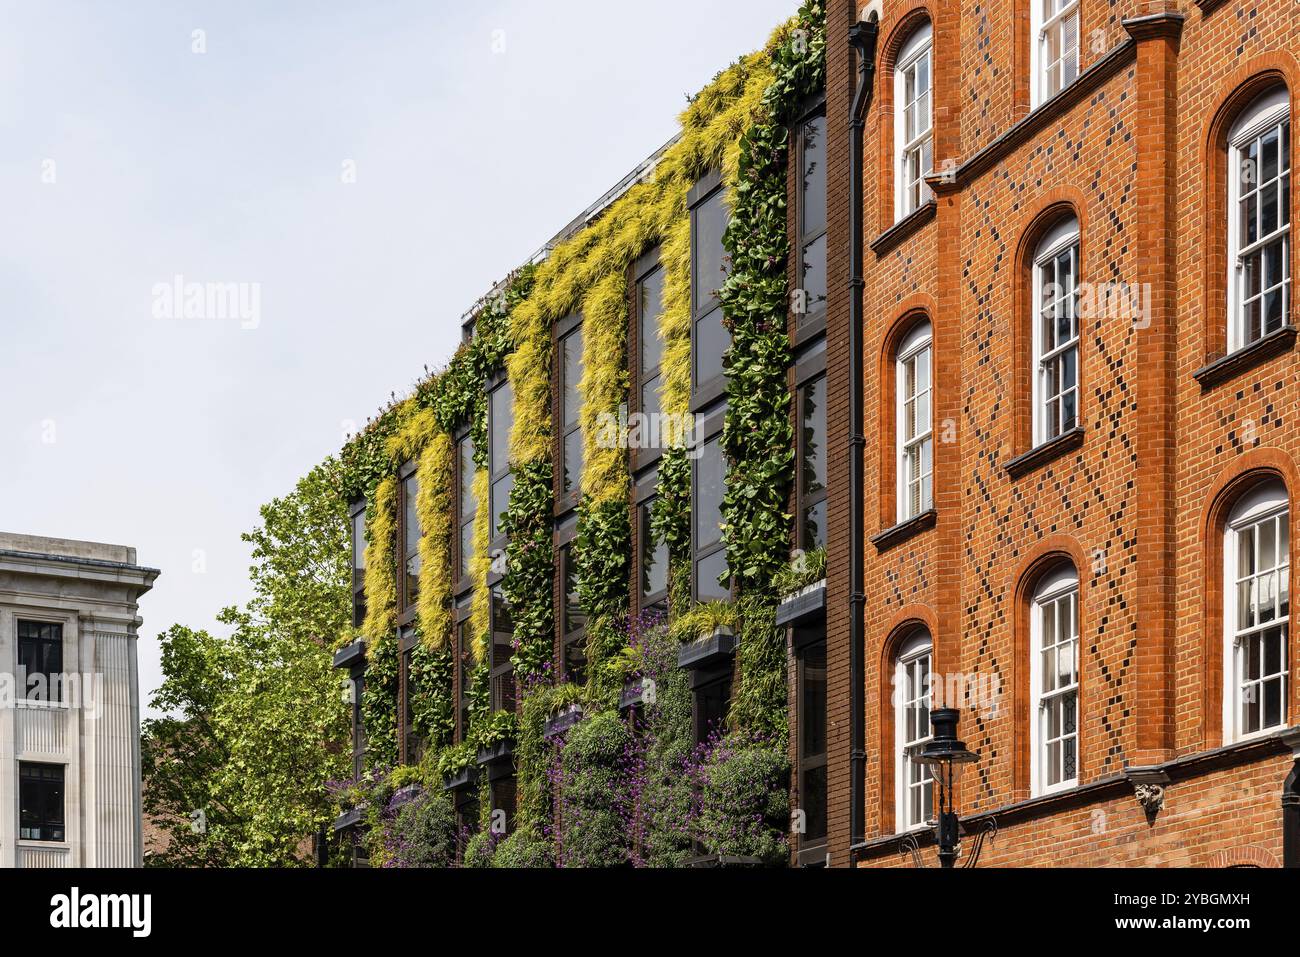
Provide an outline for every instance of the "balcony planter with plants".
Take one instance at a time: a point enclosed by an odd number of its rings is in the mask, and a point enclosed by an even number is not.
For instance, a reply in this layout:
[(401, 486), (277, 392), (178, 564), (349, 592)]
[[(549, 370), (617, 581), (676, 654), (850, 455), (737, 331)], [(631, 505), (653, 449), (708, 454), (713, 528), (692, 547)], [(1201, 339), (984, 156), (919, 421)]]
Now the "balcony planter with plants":
[(477, 761), (480, 766), (496, 765), (507, 760), (513, 756), (518, 733), (518, 718), (514, 712), (498, 711), (475, 733), (475, 740), (478, 746)]
[(558, 712), (546, 721), (543, 731), (543, 737), (548, 740), (553, 739), (565, 734), (583, 720), (584, 712), (580, 704), (574, 703)]
[(438, 763), (438, 772), (442, 779), (445, 791), (449, 792), (467, 789), (477, 784), (479, 769), (475, 761), (477, 751), (472, 742), (464, 742), (445, 751)]
[(776, 627), (795, 627), (811, 622), (824, 615), (826, 606), (826, 555), (823, 548), (809, 553), (797, 553), (790, 565), (774, 577), (773, 584), (777, 593), (783, 596), (777, 608), (775, 621)]
[(648, 678), (638, 678), (624, 684), (620, 697), (619, 706), (620, 712), (625, 712), (654, 703), (656, 686), (653, 680)]

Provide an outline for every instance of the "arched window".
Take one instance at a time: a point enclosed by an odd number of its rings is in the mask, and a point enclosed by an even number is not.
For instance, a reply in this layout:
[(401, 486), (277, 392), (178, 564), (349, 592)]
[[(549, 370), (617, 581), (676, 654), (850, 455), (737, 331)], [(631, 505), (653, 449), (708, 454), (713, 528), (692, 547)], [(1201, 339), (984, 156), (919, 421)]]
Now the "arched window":
[(1079, 707), (1078, 658), (1078, 605), (1079, 583), (1076, 568), (1067, 564), (1045, 575), (1035, 588), (1030, 612), (1031, 696), (1033, 712), (1030, 716), (1032, 790), (1036, 796), (1073, 786), (1078, 782), (1078, 729)]
[(1069, 217), (1043, 236), (1035, 252), (1033, 272), (1034, 438), (1035, 446), (1048, 442), (1076, 428), (1078, 424), (1079, 374), (1079, 327), (1077, 309), (1079, 249), (1078, 220)]
[(932, 329), (928, 320), (918, 323), (906, 336), (900, 345), (896, 359), (897, 459), (897, 482), (898, 522), (905, 522), (930, 510), (933, 504), (933, 451), (932, 400), (933, 386)]
[(895, 659), (894, 700), (896, 803), (895, 822), (899, 833), (925, 826), (933, 812), (933, 780), (930, 768), (914, 760), (931, 738), (930, 714), (931, 694), (932, 642), (927, 630), (920, 628), (903, 642)]
[(930, 191), (924, 180), (933, 168), (932, 26), (927, 22), (916, 29), (900, 49), (895, 68), (895, 164), (896, 220), (908, 215), (930, 200)]
[(1289, 504), (1286, 489), (1280, 481), (1265, 481), (1245, 494), (1230, 512), (1225, 530), (1224, 553), (1225, 562), (1224, 725), (1224, 743), (1238, 741), (1286, 726), (1288, 716), (1289, 566)]
[(1048, 100), (1075, 80), (1079, 73), (1079, 0), (1030, 0), (1031, 14), (1031, 105), (1035, 108)]
[(1289, 99), (1286, 87), (1279, 86), (1257, 98), (1233, 124), (1228, 137), (1228, 352), (1238, 350), (1290, 324), (1289, 267), (1290, 152)]

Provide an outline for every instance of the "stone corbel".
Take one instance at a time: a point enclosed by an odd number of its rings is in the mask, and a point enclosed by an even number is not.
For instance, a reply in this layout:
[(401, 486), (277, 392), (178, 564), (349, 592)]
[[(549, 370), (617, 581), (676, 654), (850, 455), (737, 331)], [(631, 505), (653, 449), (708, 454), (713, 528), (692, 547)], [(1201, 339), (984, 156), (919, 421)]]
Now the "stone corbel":
[(1170, 782), (1169, 774), (1161, 768), (1126, 768), (1126, 777), (1134, 789), (1135, 796), (1145, 814), (1149, 824), (1153, 824), (1155, 819), (1165, 805), (1166, 787)]

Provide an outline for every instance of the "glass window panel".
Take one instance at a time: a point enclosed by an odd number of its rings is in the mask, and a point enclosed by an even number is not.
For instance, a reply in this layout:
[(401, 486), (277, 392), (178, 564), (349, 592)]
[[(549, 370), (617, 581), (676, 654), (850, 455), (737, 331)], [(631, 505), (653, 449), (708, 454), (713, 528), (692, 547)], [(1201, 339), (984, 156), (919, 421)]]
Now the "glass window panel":
[(803, 265), (802, 288), (805, 295), (805, 315), (815, 315), (824, 309), (827, 301), (827, 236), (825, 234), (806, 246), (803, 252)]
[(696, 209), (695, 216), (694, 251), (695, 255), (695, 277), (693, 288), (695, 312), (702, 312), (717, 301), (717, 292), (726, 279), (723, 239), (728, 219), (723, 190), (719, 190)]
[(566, 428), (578, 424), (581, 407), (581, 398), (578, 388), (583, 372), (583, 334), (580, 328), (564, 337), (562, 341), (563, 384), (562, 401), (563, 424)]
[(581, 430), (574, 430), (564, 437), (563, 447), (562, 494), (566, 494), (577, 491), (580, 485), (583, 467), (584, 448), (583, 443), (583, 435)]
[(504, 534), (503, 519), (509, 506), (510, 495), (514, 484), (514, 478), (512, 473), (508, 473), (492, 485), (490, 503), (492, 519), (491, 539), (496, 540)]
[(702, 549), (717, 543), (721, 537), (722, 510), (725, 476), (725, 465), (722, 454), (720, 439), (715, 439), (702, 446), (700, 457), (695, 463), (696, 475), (696, 499), (693, 511), (696, 528), (696, 549)]
[(827, 191), (827, 175), (825, 157), (826, 116), (822, 115), (812, 119), (802, 125), (803, 155), (803, 172), (802, 235), (807, 236), (819, 232), (826, 227)]
[(492, 392), (490, 403), (490, 465), (492, 476), (499, 477), (508, 467), (509, 435), (513, 411), (513, 391), (510, 384), (506, 383)]
[(639, 506), (639, 527), (641, 582), (641, 595), (643, 599), (661, 594), (668, 589), (668, 548), (666, 542), (655, 542), (652, 526), (653, 512), (656, 499), (651, 499)]
[(811, 550), (823, 547), (827, 544), (827, 502), (824, 500), (805, 509), (802, 518), (803, 525), (801, 546), (806, 550)]
[(363, 571), (365, 567), (366, 534), (365, 530), (366, 520), (366, 514), (363, 509), (352, 517), (352, 554), (353, 568), (358, 572)]
[(477, 504), (475, 499), (473, 485), (476, 468), (474, 461), (474, 446), (471, 438), (467, 437), (459, 442), (458, 470), (458, 491), (460, 515), (462, 521), (469, 520), (476, 514)]
[(697, 322), (695, 328), (694, 350), (696, 383), (697, 387), (705, 384), (721, 376), (724, 370), (723, 359), (731, 344), (729, 335), (723, 323), (723, 310), (715, 309)]
[(825, 378), (818, 378), (799, 389), (802, 436), (801, 451), (801, 473), (803, 494), (808, 495), (826, 489), (827, 475), (825, 385)]
[(725, 551), (720, 551), (700, 560), (697, 566), (697, 597), (700, 602), (717, 601), (725, 601), (730, 599), (730, 589), (718, 581), (728, 573)]
[(659, 321), (663, 311), (664, 274), (662, 269), (656, 269), (641, 281), (639, 304), (641, 360), (640, 371), (642, 375), (658, 368), (662, 359), (662, 349), (663, 343), (659, 333)]

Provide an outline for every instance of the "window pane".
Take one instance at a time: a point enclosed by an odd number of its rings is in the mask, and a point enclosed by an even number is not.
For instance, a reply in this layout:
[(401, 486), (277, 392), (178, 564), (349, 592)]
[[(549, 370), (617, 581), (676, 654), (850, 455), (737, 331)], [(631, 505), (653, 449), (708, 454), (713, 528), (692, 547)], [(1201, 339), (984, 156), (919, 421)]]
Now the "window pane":
[(513, 488), (514, 478), (512, 473), (508, 473), (492, 485), (490, 503), (492, 518), (491, 538), (495, 540), (501, 537), (504, 533), (502, 520), (509, 506), (510, 494)]
[(797, 717), (800, 735), (801, 758), (818, 757), (826, 754), (827, 700), (826, 672), (827, 664), (827, 644), (819, 641), (807, 647), (801, 654), (801, 695)]
[(474, 544), (475, 521), (471, 519), (460, 527), (458, 574), (460, 579), (468, 578), (470, 572), (470, 561), (473, 554)]
[(581, 406), (581, 399), (578, 388), (583, 372), (583, 334), (580, 328), (564, 338), (562, 342), (563, 383), (562, 402), (563, 423), (566, 428), (578, 424)]
[(823, 547), (827, 544), (827, 504), (825, 500), (805, 509), (802, 518), (802, 535), (800, 546), (807, 551)]
[(573, 553), (570, 547), (566, 546), (562, 550), (561, 559), (563, 574), (563, 586), (565, 598), (563, 621), (564, 634), (569, 635), (587, 626), (587, 617), (582, 608), (578, 598), (578, 575)]
[(661, 385), (661, 379), (657, 377), (647, 382), (642, 386), (640, 411), (646, 416), (646, 426), (650, 427), (652, 423), (652, 417), (659, 415), (661, 411), (659, 390)]
[(697, 387), (710, 382), (723, 374), (723, 358), (731, 344), (729, 335), (723, 323), (723, 310), (715, 309), (696, 323), (693, 347), (695, 360), (695, 381)]
[(821, 231), (826, 225), (827, 193), (827, 182), (825, 156), (826, 117), (822, 115), (802, 125), (803, 157), (803, 212), (802, 235), (807, 236)]
[(365, 530), (366, 518), (366, 512), (362, 510), (352, 517), (352, 542), (353, 568), (358, 572), (365, 570), (365, 558), (366, 536)]
[(513, 409), (513, 391), (510, 384), (506, 383), (492, 392), (490, 404), (490, 429), (491, 433), (489, 447), (491, 474), (498, 478), (508, 467), (509, 434), (511, 425)]
[(826, 489), (827, 476), (825, 386), (825, 378), (818, 378), (799, 389), (799, 397), (801, 424), (801, 481), (803, 494), (808, 495)]
[(409, 555), (416, 552), (421, 534), (417, 509), (418, 481), (414, 475), (403, 481), (404, 520), (405, 538), (404, 542), (405, 548), (404, 554)]
[(825, 308), (827, 300), (827, 235), (824, 234), (804, 248), (802, 263), (802, 287), (804, 294), (804, 315), (815, 315)]
[(641, 597), (644, 599), (664, 593), (668, 586), (668, 545), (664, 542), (655, 542), (652, 528), (653, 511), (656, 499), (650, 499), (639, 507), (639, 530), (641, 578)]
[(718, 190), (696, 210), (694, 235), (695, 269), (693, 288), (694, 312), (702, 312), (716, 302), (716, 294), (726, 279), (723, 237), (727, 223), (727, 213), (723, 200), (724, 191)]
[(725, 471), (720, 439), (714, 439), (703, 446), (699, 459), (695, 462), (696, 478), (696, 498), (693, 510), (696, 529), (695, 540), (697, 550), (716, 544), (721, 536), (722, 513), (721, 508), (724, 489)]
[(477, 506), (474, 495), (473, 482), (476, 471), (474, 460), (474, 448), (472, 439), (467, 437), (459, 442), (458, 469), (458, 491), (460, 516), (462, 520), (469, 520), (476, 514)]
[(581, 430), (575, 430), (564, 436), (561, 493), (566, 494), (577, 491), (580, 485), (583, 466), (584, 449), (583, 444), (583, 434)]
[(659, 320), (663, 311), (663, 296), (664, 274), (662, 269), (656, 269), (641, 281), (639, 308), (641, 357), (640, 370), (643, 377), (647, 372), (658, 369), (662, 358), (662, 341), (659, 334)]
[(717, 601), (725, 601), (731, 599), (729, 586), (720, 584), (719, 580), (727, 574), (726, 556), (723, 550), (699, 561), (696, 571), (697, 577), (696, 589), (697, 597), (700, 602)]

